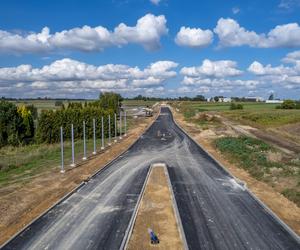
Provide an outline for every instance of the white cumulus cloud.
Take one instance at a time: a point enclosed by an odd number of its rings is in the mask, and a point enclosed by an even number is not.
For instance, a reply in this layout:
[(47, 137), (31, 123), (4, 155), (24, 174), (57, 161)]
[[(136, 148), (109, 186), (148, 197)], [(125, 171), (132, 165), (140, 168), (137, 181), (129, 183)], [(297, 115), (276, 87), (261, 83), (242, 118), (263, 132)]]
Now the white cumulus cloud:
[(213, 41), (213, 32), (207, 29), (208, 30), (203, 30), (199, 28), (198, 28), (181, 27), (175, 38), (175, 41), (177, 45), (195, 48), (199, 48), (206, 47), (212, 43)]
[(168, 30), (166, 26), (166, 19), (164, 15), (156, 16), (152, 14), (147, 14), (138, 20), (135, 26), (128, 26), (123, 23), (119, 24), (113, 31), (101, 26), (94, 27), (86, 26), (73, 28), (69, 30), (65, 30), (51, 34), (48, 27), (43, 28), (40, 33), (31, 33), (22, 35), (0, 30), (0, 53), (7, 53), (18, 54), (27, 53), (48, 52), (60, 50), (98, 51), (100, 51), (107, 47), (117, 46), (119, 47), (131, 43), (140, 45), (149, 50), (154, 50), (160, 48), (160, 38), (168, 33)]
[(136, 67), (131, 67), (126, 65), (110, 64), (97, 66), (88, 64), (67, 58), (54, 62), (41, 68), (34, 68), (30, 65), (22, 65), (15, 67), (0, 68), (0, 88), (4, 94), (11, 94), (12, 92), (16, 94), (20, 91), (19, 95), (25, 94), (35, 96), (55, 95), (56, 96), (60, 95), (77, 96), (81, 94), (94, 94), (95, 90), (100, 91), (115, 90), (113, 91), (124, 92), (129, 91), (133, 93), (138, 90), (145, 92), (148, 88), (157, 89), (163, 86), (164, 82), (169, 79), (175, 77), (177, 73), (173, 69), (177, 67), (177, 63), (170, 61), (158, 61), (143, 69)]
[(205, 59), (200, 66), (188, 67), (183, 67), (180, 72), (183, 75), (191, 77), (197, 77), (204, 78), (208, 77), (217, 78), (232, 77), (237, 76), (242, 74), (241, 70), (237, 69), (237, 63), (234, 61), (228, 60), (212, 61), (208, 59)]
[(214, 31), (219, 37), (219, 45), (222, 47), (231, 47), (247, 45), (247, 46), (261, 48), (290, 47), (300, 47), (300, 27), (297, 23), (293, 23), (278, 25), (267, 33), (258, 34), (254, 31), (250, 31), (240, 26), (238, 22), (233, 19), (229, 18), (220, 18)]
[(297, 50), (296, 52), (289, 53), (286, 57), (281, 60), (285, 62), (294, 64), (291, 66), (280, 65), (275, 67), (269, 64), (265, 66), (259, 62), (255, 61), (248, 67), (248, 72), (252, 73), (258, 77), (261, 81), (270, 82), (274, 84), (279, 84), (284, 87), (289, 89), (296, 88), (300, 88), (300, 55)]
[(162, 1), (160, 0), (150, 0), (151, 3), (155, 5), (160, 5), (158, 4)]

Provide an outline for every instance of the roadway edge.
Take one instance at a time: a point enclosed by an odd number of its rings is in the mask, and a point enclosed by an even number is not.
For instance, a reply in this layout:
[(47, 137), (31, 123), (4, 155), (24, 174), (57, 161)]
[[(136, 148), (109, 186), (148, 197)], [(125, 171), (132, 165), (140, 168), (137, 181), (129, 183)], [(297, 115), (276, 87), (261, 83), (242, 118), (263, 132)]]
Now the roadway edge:
[[(298, 236), (296, 232), (295, 232), (283, 221), (265, 204), (253, 193), (250, 191), (246, 185), (245, 188), (252, 198), (261, 205), (264, 210), (270, 214), (272, 218), (276, 221), (295, 238), (295, 240), (299, 242), (300, 244), (300, 236)], [(189, 138), (209, 157), (217, 164), (217, 166), (227, 173), (228, 175), (238, 181), (239, 181), (238, 178), (234, 177), (226, 168), (222, 163), (217, 160), (214, 156), (204, 149), (202, 145), (201, 145), (190, 136), (176, 121), (173, 116), (173, 110), (170, 106), (166, 106), (170, 109), (171, 113), (172, 119), (178, 128)]]
[[(154, 123), (157, 119), (160, 114), (160, 108), (156, 116), (152, 122), (148, 125), (140, 136), (130, 145), (113, 159), (107, 163), (100, 169), (95, 172), (88, 177), (87, 180), (83, 181), (77, 186), (73, 188), (70, 192), (66, 194), (46, 210), (18, 231), (0, 246), (0, 250), (1, 249), (16, 237), (22, 233), (35, 223), (38, 220), (45, 215), (52, 209), (64, 201), (81, 188), (88, 183), (91, 179), (100, 174), (112, 164), (116, 161), (132, 147), (139, 140), (141, 136), (145, 134)], [(88, 162), (87, 160), (85, 163)], [(80, 165), (83, 166), (84, 164)]]

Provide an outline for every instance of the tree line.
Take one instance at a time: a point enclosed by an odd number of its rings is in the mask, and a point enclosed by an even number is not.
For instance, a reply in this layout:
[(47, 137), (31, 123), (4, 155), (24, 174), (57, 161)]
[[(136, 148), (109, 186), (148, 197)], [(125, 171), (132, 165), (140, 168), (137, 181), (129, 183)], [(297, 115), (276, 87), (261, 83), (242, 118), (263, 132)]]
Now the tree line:
[(42, 110), (38, 117), (36, 108), (32, 105), (25, 106), (25, 105), (18, 107), (14, 104), (4, 100), (0, 101), (0, 147), (8, 145), (16, 146), (31, 143), (52, 143), (59, 142), (60, 138), (60, 127), (62, 126), (64, 130), (64, 138), (68, 139), (71, 138), (71, 123), (74, 127), (74, 138), (83, 138), (83, 120), (86, 124), (86, 136), (91, 138), (93, 135), (93, 119), (95, 119), (96, 125), (96, 136), (100, 138), (101, 132), (101, 118), (103, 116), (105, 136), (108, 137), (108, 117), (110, 114), (111, 122), (111, 132), (114, 132), (114, 114), (119, 112), (123, 99), (119, 94), (111, 93), (101, 93), (98, 100), (88, 103), (69, 103), (67, 107), (62, 106), (60, 110)]

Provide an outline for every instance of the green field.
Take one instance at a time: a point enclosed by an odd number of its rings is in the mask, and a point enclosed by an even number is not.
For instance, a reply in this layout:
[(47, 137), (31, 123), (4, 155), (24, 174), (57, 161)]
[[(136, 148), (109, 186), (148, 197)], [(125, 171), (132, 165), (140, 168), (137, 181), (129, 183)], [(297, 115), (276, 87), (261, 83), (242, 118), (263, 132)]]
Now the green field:
[(220, 112), (220, 114), (243, 123), (245, 123), (253, 126), (268, 127), (274, 127), (283, 125), (288, 124), (300, 122), (300, 110), (290, 110), (276, 109), (277, 104), (255, 103), (248, 102), (246, 103), (242, 103), (243, 107), (243, 110), (230, 110), (230, 103), (214, 103), (192, 102), (174, 102), (172, 105), (185, 115), (185, 119), (189, 119), (195, 116), (195, 114), (199, 112), (210, 111)]
[[(289, 187), (279, 191), (285, 196), (300, 206), (300, 164), (299, 159), (295, 160), (274, 161), (270, 160), (269, 154), (278, 152), (275, 149), (265, 142), (261, 140), (243, 136), (239, 137), (223, 137), (215, 140), (215, 144), (216, 148), (226, 155), (229, 160), (244, 169), (257, 179), (262, 180), (268, 183), (273, 183), (274, 180), (286, 181), (290, 186)], [(294, 185), (289, 184), (294, 183)]]
[[(34, 100), (18, 100), (10, 101), (18, 106), (27, 105), (33, 105), (38, 109), (38, 113), (40, 113), (42, 109), (43, 110), (51, 110), (58, 109), (62, 108), (59, 106), (55, 106), (55, 104), (56, 100), (49, 100), (38, 99)], [(125, 100), (122, 102), (124, 106), (129, 107), (134, 107), (141, 106), (145, 107), (147, 106), (151, 106), (156, 103), (156, 101), (152, 101), (134, 100)], [(63, 100), (63, 105), (67, 106), (69, 102), (80, 102), (82, 103), (95, 101), (93, 100)]]
[(148, 101), (138, 100), (125, 100), (121, 103), (125, 106), (127, 107), (131, 107), (144, 106), (142, 107), (150, 106), (150, 107), (156, 103), (156, 101), (152, 101), (146, 100)]
[[(55, 104), (56, 100), (52, 99), (50, 100), (37, 99), (33, 100), (18, 100), (10, 101), (18, 106), (27, 105), (34, 105), (37, 109), (39, 114), (41, 111), (42, 110), (51, 110), (58, 109), (62, 108), (59, 106), (55, 106)], [(78, 100), (62, 100), (63, 104), (66, 106), (67, 106), (69, 102), (79, 102), (83, 103), (86, 101)], [(94, 101), (92, 100), (85, 100), (88, 102)]]

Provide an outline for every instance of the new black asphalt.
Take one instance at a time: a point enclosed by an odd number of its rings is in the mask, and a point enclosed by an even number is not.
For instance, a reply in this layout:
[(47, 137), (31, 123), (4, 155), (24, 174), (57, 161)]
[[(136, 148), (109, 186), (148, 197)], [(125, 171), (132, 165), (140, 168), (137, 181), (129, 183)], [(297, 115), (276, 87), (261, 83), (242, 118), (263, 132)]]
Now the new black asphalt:
[[(48, 212), (5, 245), (2, 249), (119, 249), (151, 163), (162, 162), (167, 164), (171, 181), (189, 249), (300, 249), (299, 238), (278, 220), (262, 205), (240, 184), (179, 128), (174, 122), (170, 110), (163, 106), (160, 115), (154, 123), (128, 151), (123, 154), (81, 188)], [(147, 227), (142, 233), (147, 234)]]

